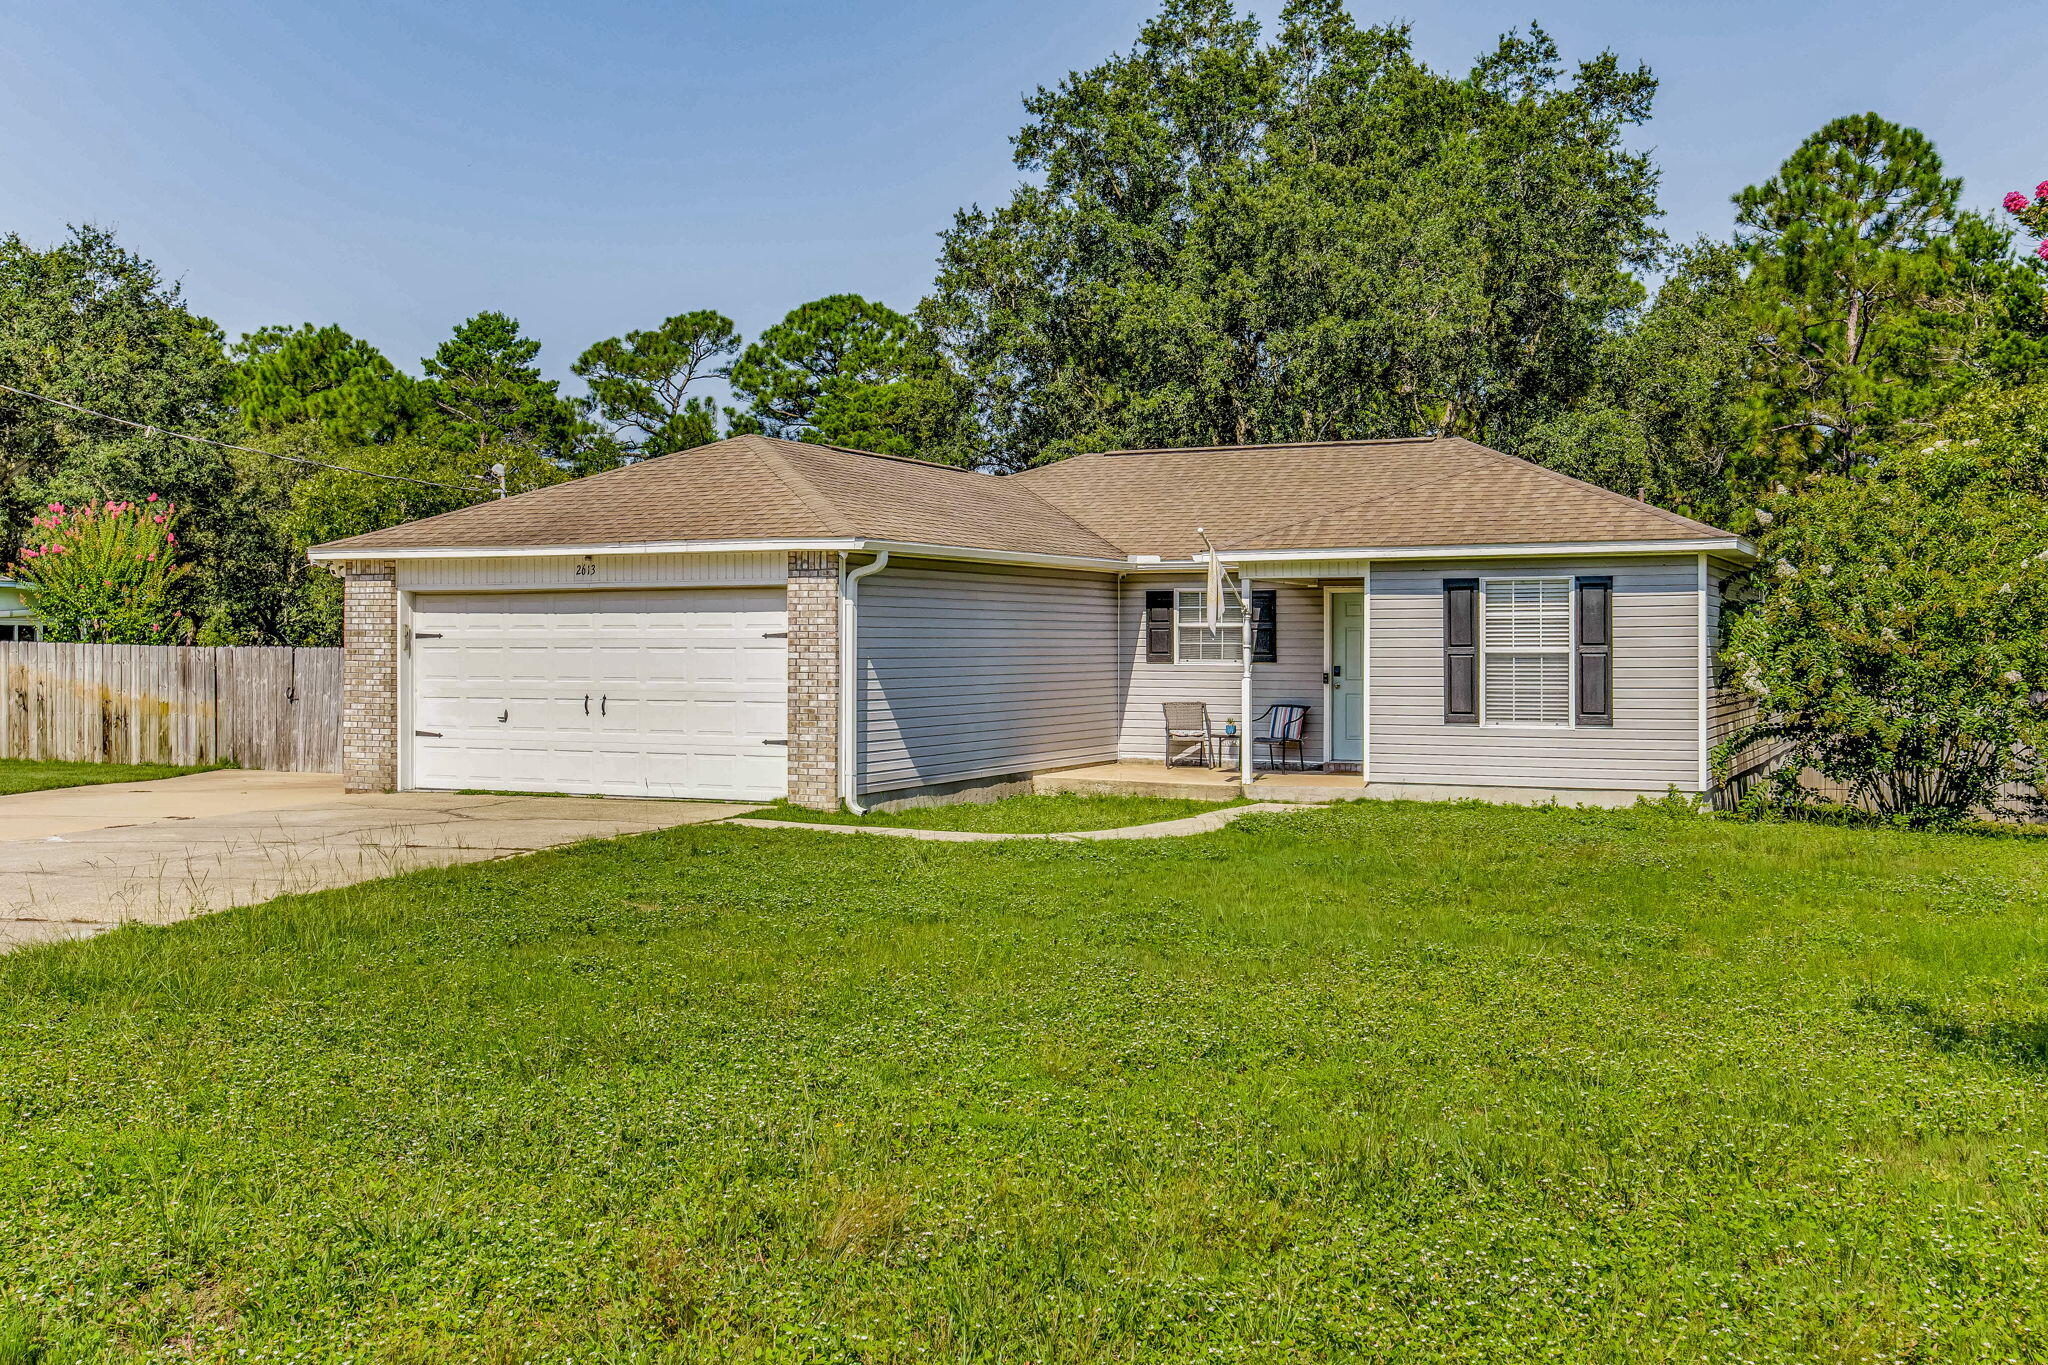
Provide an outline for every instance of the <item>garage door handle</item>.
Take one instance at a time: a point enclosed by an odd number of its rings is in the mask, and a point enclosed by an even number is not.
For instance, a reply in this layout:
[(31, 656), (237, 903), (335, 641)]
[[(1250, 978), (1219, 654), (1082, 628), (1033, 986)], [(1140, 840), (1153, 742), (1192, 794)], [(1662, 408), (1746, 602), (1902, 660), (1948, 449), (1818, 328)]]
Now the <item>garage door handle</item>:
[(585, 693), (583, 700), (583, 713), (587, 716), (589, 713), (589, 696)]
[(439, 732), (415, 729), (415, 737), (426, 737), (439, 738), (444, 736)]
[(777, 632), (764, 632), (762, 638), (775, 639), (786, 639), (790, 636), (788, 631), (781, 631)]
[(784, 739), (765, 739), (761, 741), (763, 744), (775, 746), (786, 746), (791, 742), (786, 738)]
[(438, 639), (443, 638), (442, 633), (436, 632), (415, 632), (413, 636), (414, 640)]
[(607, 713), (608, 697), (600, 695), (600, 716)]

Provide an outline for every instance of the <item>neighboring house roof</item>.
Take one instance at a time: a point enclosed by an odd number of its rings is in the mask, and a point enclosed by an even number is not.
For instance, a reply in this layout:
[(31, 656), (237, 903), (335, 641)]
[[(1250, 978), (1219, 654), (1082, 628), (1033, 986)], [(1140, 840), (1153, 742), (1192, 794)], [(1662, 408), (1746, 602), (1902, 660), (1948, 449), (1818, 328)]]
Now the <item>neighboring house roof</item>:
[(1077, 456), (1012, 476), (996, 477), (910, 459), (748, 435), (317, 547), (323, 559), (411, 550), (849, 539), (1108, 560), (1138, 555), (1187, 560), (1203, 549), (1197, 526), (1223, 551), (1733, 540), (1732, 534), (1461, 439), (1413, 439), (1121, 452)]

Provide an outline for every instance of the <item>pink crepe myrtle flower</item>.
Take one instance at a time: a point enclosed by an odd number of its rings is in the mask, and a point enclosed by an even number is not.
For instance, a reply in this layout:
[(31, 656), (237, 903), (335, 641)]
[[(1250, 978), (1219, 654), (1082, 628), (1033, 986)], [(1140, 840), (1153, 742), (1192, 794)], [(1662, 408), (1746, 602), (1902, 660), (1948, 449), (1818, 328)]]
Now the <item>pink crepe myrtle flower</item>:
[(2028, 198), (2022, 193), (2018, 191), (2008, 192), (2003, 201), (2003, 206), (2008, 212), (2017, 213), (2024, 211), (2030, 206)]
[(2045, 240), (2037, 245), (2035, 254), (2043, 260), (2048, 260), (2048, 240)]
[(64, 504), (53, 502), (48, 505), (48, 511), (57, 514), (61, 514), (65, 511)]
[(147, 495), (147, 501), (153, 503), (159, 500), (159, 495), (155, 493), (151, 493)]
[(2044, 180), (2036, 186), (2035, 193), (2037, 200), (2048, 201), (2048, 180)]

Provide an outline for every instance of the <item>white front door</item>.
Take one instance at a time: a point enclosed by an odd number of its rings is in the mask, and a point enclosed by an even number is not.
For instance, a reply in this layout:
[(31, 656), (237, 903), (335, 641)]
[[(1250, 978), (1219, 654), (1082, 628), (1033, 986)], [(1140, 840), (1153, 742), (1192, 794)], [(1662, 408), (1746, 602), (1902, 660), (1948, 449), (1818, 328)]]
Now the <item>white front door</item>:
[(1329, 594), (1330, 722), (1329, 757), (1332, 762), (1361, 763), (1364, 751), (1366, 674), (1364, 664), (1365, 626), (1363, 591), (1342, 591)]
[(410, 786), (426, 789), (473, 789), (755, 800), (777, 799), (786, 793), (787, 615), (782, 587), (419, 594), (412, 609), (409, 666), (412, 693)]

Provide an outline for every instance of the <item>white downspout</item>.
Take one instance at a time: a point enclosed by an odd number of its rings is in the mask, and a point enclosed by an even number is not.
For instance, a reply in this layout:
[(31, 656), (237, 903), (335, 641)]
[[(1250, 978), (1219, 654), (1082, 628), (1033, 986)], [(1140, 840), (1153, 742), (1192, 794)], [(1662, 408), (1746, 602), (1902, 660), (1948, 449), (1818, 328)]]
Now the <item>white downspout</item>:
[(1239, 570), (1239, 593), (1241, 601), (1241, 650), (1242, 660), (1239, 734), (1238, 739), (1241, 786), (1250, 786), (1255, 780), (1251, 737), (1253, 694), (1253, 665), (1254, 643), (1253, 600), (1249, 570), (1241, 564)]
[(886, 567), (890, 557), (888, 549), (881, 549), (871, 563), (843, 573), (840, 597), (840, 646), (838, 740), (839, 789), (844, 806), (854, 815), (865, 814), (865, 808), (857, 801), (856, 780), (858, 754), (856, 688), (859, 678), (857, 638), (857, 601), (859, 580)]

